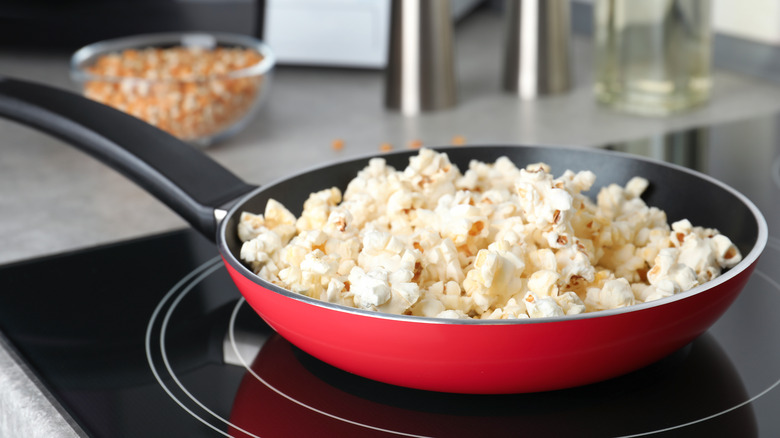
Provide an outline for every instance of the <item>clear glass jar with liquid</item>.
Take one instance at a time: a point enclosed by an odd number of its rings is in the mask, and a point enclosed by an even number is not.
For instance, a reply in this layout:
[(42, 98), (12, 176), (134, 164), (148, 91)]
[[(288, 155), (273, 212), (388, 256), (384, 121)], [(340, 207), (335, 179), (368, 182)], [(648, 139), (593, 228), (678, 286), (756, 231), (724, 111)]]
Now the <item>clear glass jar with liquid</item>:
[(662, 116), (689, 109), (709, 100), (711, 85), (712, 16), (711, 0), (594, 0), (594, 19), (595, 61), (596, 66), (595, 93), (598, 101), (612, 108), (636, 114)]

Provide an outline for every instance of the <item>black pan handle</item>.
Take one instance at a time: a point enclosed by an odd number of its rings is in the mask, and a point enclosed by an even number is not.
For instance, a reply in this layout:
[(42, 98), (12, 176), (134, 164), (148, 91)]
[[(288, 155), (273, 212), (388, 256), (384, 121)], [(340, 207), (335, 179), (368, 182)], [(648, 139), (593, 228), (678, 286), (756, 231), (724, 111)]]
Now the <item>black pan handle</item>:
[(200, 151), (163, 131), (120, 111), (64, 90), (20, 80), (0, 77), (0, 116), (13, 120), (48, 133), (73, 145), (123, 174), (163, 202), (211, 240), (216, 240), (216, 210), (255, 188), (242, 180)]

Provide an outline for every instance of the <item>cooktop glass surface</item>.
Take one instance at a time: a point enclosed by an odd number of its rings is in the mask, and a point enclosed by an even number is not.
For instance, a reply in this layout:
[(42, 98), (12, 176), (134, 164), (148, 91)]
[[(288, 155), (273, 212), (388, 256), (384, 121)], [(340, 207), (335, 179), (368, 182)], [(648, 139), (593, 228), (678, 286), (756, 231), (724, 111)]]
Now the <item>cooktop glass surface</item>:
[(401, 388), (360, 378), (329, 366), (294, 347), (270, 329), (243, 301), (221, 264), (214, 246), (191, 229), (0, 267), (0, 329), (52, 397), (89, 437), (285, 437), (314, 436), (405, 437), (502, 436), (780, 436), (780, 419), (775, 413), (780, 403), (780, 319), (775, 316), (780, 306), (780, 155), (780, 123), (769, 117), (606, 147), (677, 162), (715, 176), (749, 196), (765, 214), (770, 228), (770, 241), (748, 285), (729, 311), (704, 335), (667, 358), (629, 375), (579, 388), (544, 393), (494, 396), (445, 394)]

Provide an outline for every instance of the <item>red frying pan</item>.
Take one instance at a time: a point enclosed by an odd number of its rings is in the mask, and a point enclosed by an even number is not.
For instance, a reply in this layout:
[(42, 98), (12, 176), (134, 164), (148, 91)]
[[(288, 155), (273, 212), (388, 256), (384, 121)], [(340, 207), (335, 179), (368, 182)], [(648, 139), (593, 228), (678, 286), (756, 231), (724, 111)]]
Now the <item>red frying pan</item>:
[[(626, 154), (588, 149), (521, 146), (444, 147), (452, 162), (464, 170), (472, 158), (489, 163), (504, 155), (519, 165), (542, 161), (548, 163), (555, 175), (567, 170), (591, 170), (599, 176), (592, 193), (611, 183), (625, 184), (632, 176), (643, 176), (651, 182), (645, 201), (666, 211), (670, 221), (688, 218), (694, 224), (717, 229), (731, 238), (743, 254), (743, 261), (713, 281), (672, 297), (619, 309), (572, 316), (521, 320), (453, 320), (384, 314), (340, 306), (302, 296), (269, 283), (253, 274), (239, 259), (240, 242), (236, 230), (241, 211), (262, 212), (269, 197), (279, 200), (295, 213), (311, 192), (334, 186), (342, 188), (368, 163), (369, 157), (325, 165), (257, 188), (244, 182), (199, 151), (145, 123), (110, 108), (68, 92), (17, 80), (0, 79), (0, 114), (63, 139), (120, 171), (164, 202), (217, 245), (228, 272), (252, 308), (284, 338), (315, 357), (354, 374), (392, 384), (435, 391), (471, 393), (508, 393), (545, 391), (588, 384), (621, 375), (659, 360), (690, 342), (715, 322), (740, 293), (766, 244), (768, 234), (766, 222), (754, 204), (738, 192), (713, 178), (681, 167)], [(403, 169), (415, 150), (384, 155), (389, 165)]]

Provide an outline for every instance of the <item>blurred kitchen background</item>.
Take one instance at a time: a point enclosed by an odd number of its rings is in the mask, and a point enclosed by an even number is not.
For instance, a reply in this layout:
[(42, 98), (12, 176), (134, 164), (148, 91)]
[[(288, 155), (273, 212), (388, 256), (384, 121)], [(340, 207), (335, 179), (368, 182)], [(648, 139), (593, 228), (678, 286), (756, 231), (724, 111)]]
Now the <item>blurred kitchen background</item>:
[[(0, 7), (0, 43), (1, 47), (74, 48), (103, 39), (149, 32), (195, 30), (237, 32), (261, 37), (275, 49), (281, 62), (287, 64), (324, 65), (381, 68), (385, 65), (391, 0), (71, 0), (67, 1), (45, 0), (6, 0)], [(712, 20), (714, 30), (721, 36), (740, 39), (773, 47), (780, 45), (780, 0), (749, 0), (734, 2), (714, 0)], [(477, 9), (499, 11), (504, 9), (505, 0), (451, 0), (452, 15), (457, 22)], [(571, 0), (576, 31), (588, 32), (592, 0)]]
[[(588, 147), (635, 140), (644, 144), (651, 137), (662, 143), (665, 134), (776, 113), (780, 108), (780, 0), (713, 1), (712, 88), (707, 104), (665, 117), (643, 117), (599, 105), (594, 98), (593, 2), (574, 0), (570, 4), (570, 87), (564, 92), (527, 100), (504, 90), (501, 85), (506, 27), (504, 0), (451, 0), (456, 101), (452, 107), (407, 116), (384, 105), (392, 0), (13, 0), (0, 3), (0, 75), (26, 79), (80, 92), (69, 76), (69, 58), (79, 46), (107, 38), (161, 31), (223, 31), (257, 36), (269, 44), (278, 60), (268, 98), (246, 129), (204, 151), (249, 182), (261, 184), (329, 161), (423, 145), (520, 143), (568, 145)], [(161, 232), (186, 226), (182, 220), (151, 196), (110, 169), (46, 135), (8, 121), (0, 120), (0, 241), (0, 263)]]
[[(0, 43), (3, 47), (74, 48), (103, 39), (149, 32), (192, 30), (237, 32), (261, 37), (273, 47), (284, 64), (337, 65), (381, 68), (385, 64), (389, 26), (390, 0), (71, 0), (67, 1), (45, 0), (9, 0), (0, 5)], [(780, 0), (748, 0), (733, 2), (714, 0), (713, 5), (713, 27), (719, 35), (741, 39), (774, 47), (780, 44)], [(504, 0), (451, 0), (452, 13), (455, 20), (460, 20), (478, 8), (499, 11), (504, 8)], [(589, 29), (589, 10), (594, 0), (572, 0), (575, 29), (586, 33)]]

